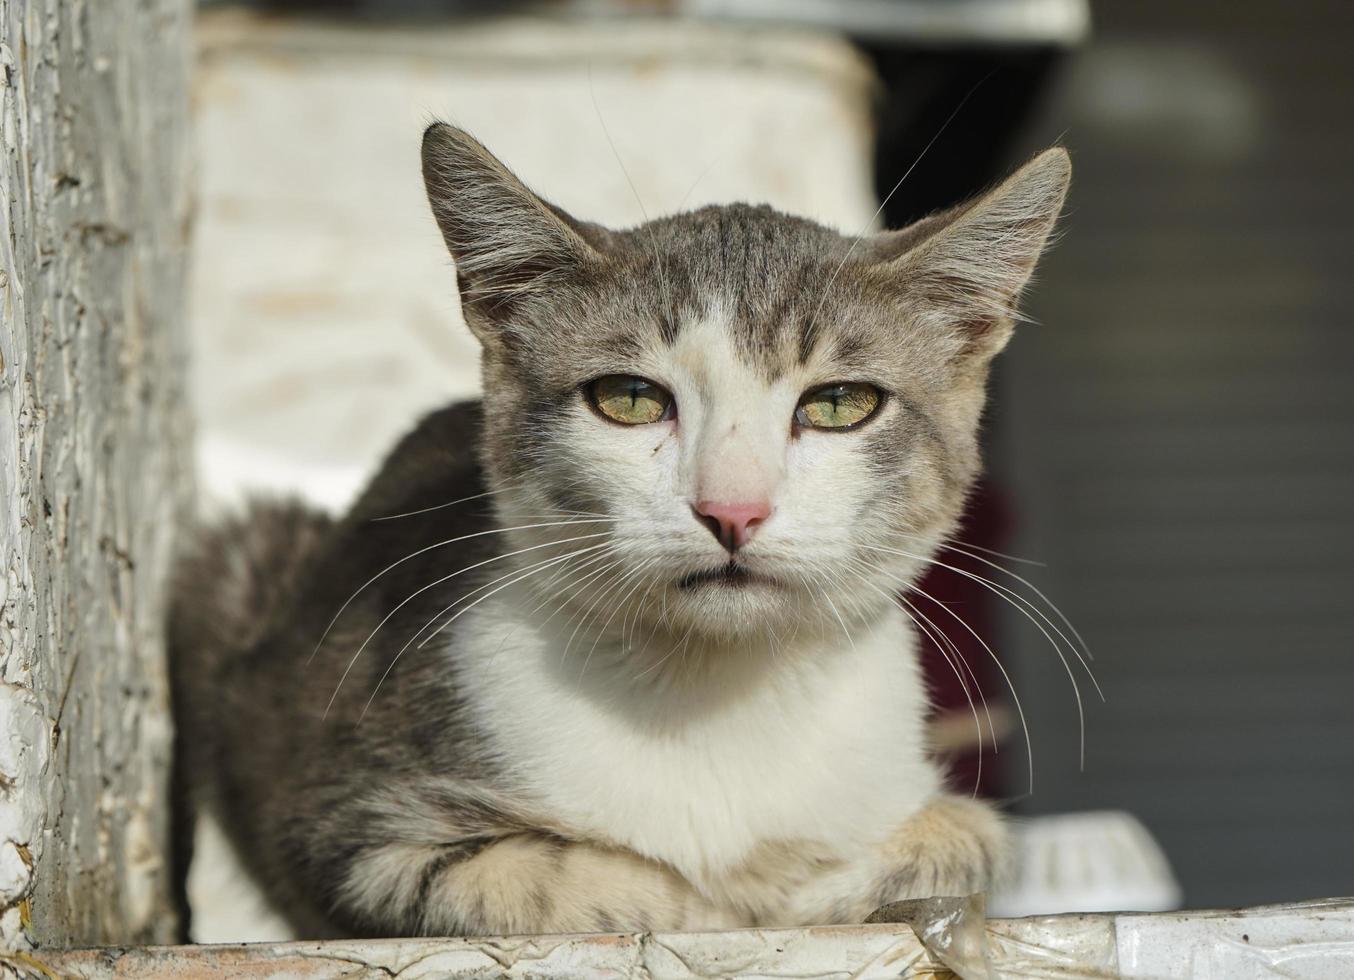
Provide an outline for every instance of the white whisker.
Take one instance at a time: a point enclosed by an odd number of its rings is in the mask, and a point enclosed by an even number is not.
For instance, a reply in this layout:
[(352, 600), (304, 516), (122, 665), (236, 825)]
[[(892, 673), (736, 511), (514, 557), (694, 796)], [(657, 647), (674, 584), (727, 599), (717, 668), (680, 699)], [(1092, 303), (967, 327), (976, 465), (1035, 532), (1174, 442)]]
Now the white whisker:
[(855, 651), (855, 643), (845, 622), (826, 590), (819, 590), (822, 596), (829, 606), (838, 622), (846, 639), (851, 649)]
[(1033, 591), (1035, 595), (1048, 605), (1077, 640), (1088, 659), (1094, 659), (1087, 643), (1070, 620), (1051, 599), (1028, 579), (981, 556), (964, 549), (971, 546), (958, 547), (952, 544), (944, 544), (943, 548), (966, 556), (973, 560), (978, 561), (1011, 577)]
[[(1061, 645), (1025, 607), (1027, 605), (1042, 617), (1043, 613), (1018, 594), (1007, 588), (968, 571), (942, 562), (894, 549), (877, 546), (864, 546), (870, 549), (928, 563), (952, 571), (976, 582), (1006, 600), (1032, 623), (1047, 639), (1062, 663), (1072, 684), (1078, 712), (1079, 723), (1081, 764), (1084, 768), (1085, 748), (1085, 732), (1084, 707), (1077, 681)], [(1079, 652), (1064, 635), (1064, 640), (1080, 660)], [(926, 596), (942, 608), (949, 609), (932, 597)], [(1099, 687), (1092, 674), (1091, 680), (1099, 692)], [(994, 656), (994, 662), (1001, 663)], [(1087, 666), (1082, 659), (1083, 667)]]
[(603, 523), (602, 521), (585, 519), (558, 521), (489, 529), (437, 542), (424, 547), (386, 566), (361, 585), (340, 607), (326, 627), (306, 663), (313, 660), (336, 623), (352, 602), (368, 587), (395, 568), (412, 559), (439, 548), (468, 540), (516, 531), (591, 523)]
[[(482, 595), (467, 606), (455, 613), (418, 646), (420, 650), (433, 638), (457, 619), (487, 599), (509, 587), (544, 570), (552, 564), (558, 562), (565, 562), (576, 556), (572, 554), (547, 560)], [(427, 626), (427, 624), (408, 640), (391, 661), (378, 680), (357, 721), (359, 725), (374, 701), (381, 686), (412, 643)], [(434, 616), (428, 625), (453, 608), (469, 595), (463, 596)]]
[(591, 63), (588, 67), (589, 92), (594, 110), (608, 145), (640, 210), (651, 247), (655, 264), (655, 272), (662, 287), (665, 301), (664, 316), (670, 327), (674, 327), (673, 318), (675, 312), (670, 281), (664, 265), (650, 218), (631, 176), (618, 150), (603, 116), (597, 98), (592, 76)]
[(447, 508), (468, 502), (485, 498), (520, 488), (521, 484), (518, 484), (460, 498), (441, 504), (401, 513), (370, 518), (371, 522), (382, 522), (420, 515)]
[[(981, 782), (983, 759), (983, 742), (981, 721), (971, 692), (960, 665), (969, 672), (986, 714), (994, 755), (999, 751), (998, 742), (988, 703), (976, 676), (960, 651), (947, 634), (900, 594), (888, 592), (877, 585), (867, 576), (857, 572), (857, 577), (865, 584), (875, 589), (891, 603), (898, 604), (906, 616), (927, 636), (931, 638), (940, 654), (954, 673), (959, 682), (973, 717), (979, 740), (978, 756), (974, 792), (975, 797)], [(856, 559), (856, 563), (870, 572), (879, 571)], [(947, 645), (953, 652), (953, 659), (946, 649)], [(1032, 770), (1030, 778), (1032, 786)]]
[(864, 237), (883, 212), (889, 202), (947, 129), (973, 95), (992, 75), (991, 70), (967, 92), (908, 168), (885, 196), (875, 211), (854, 237), (847, 251), (823, 288), (819, 304), (809, 322), (808, 331), (811, 340), (816, 333), (818, 317), (829, 296), (830, 289)]
[[(637, 566), (620, 579), (621, 584), (629, 578), (634, 578), (634, 583), (597, 632), (592, 646), (582, 666), (580, 674), (586, 674), (587, 668), (593, 654), (617, 613), (623, 608), (627, 608), (630, 600), (634, 593), (644, 581), (643, 573), (656, 559), (651, 558)], [(624, 637), (624, 619), (620, 636)]]
[[(363, 652), (378, 633), (400, 610), (419, 595), (460, 575), (478, 568), (531, 551), (604, 536), (607, 532), (598, 533), (549, 542), (521, 549), (476, 563), (437, 579), (415, 591), (392, 608), (362, 642), (347, 664), (326, 707), (323, 717), (327, 716), (344, 682)], [(604, 543), (581, 550), (588, 551), (597, 548), (606, 547)]]

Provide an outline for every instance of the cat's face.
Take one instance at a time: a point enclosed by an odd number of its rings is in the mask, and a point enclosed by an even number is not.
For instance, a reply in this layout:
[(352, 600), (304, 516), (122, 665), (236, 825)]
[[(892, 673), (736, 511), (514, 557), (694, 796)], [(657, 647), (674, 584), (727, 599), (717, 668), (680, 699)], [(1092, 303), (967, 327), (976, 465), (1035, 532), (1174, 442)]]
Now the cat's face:
[(743, 205), (700, 210), (619, 233), (579, 223), (536, 198), (477, 143), (457, 130), (437, 125), (425, 135), (424, 162), (433, 208), (457, 263), (466, 318), (484, 344), (485, 457), (501, 515), (521, 556), (522, 575), (565, 620), (641, 643), (653, 630), (710, 641), (783, 638), (796, 629), (841, 630), (877, 615), (953, 529), (977, 467), (976, 432), (988, 362), (1009, 337), (1012, 308), (1055, 219), (1068, 179), (1065, 153), (1050, 150), (984, 199), (903, 231), (854, 241), (810, 222)]

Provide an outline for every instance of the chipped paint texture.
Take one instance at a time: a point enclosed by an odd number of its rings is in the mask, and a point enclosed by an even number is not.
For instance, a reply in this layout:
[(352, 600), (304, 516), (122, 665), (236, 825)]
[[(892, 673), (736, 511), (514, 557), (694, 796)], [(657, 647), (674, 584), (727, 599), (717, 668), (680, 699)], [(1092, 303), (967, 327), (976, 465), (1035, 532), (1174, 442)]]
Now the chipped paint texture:
[(961, 950), (968, 938), (949, 928), (949, 899), (913, 923), (714, 933), (548, 936), (463, 940), (421, 939), (89, 950), (33, 954), (23, 959), (0, 956), (0, 969), (8, 965), (16, 976), (117, 980), (183, 975), (209, 980), (262, 977), (426, 980), (443, 977), (552, 978), (633, 978), (637, 980), (706, 980), (710, 978), (795, 978), (799, 980), (894, 980), (953, 977), (963, 980), (1010, 980), (1035, 977), (1074, 980), (1292, 980), (1345, 980), (1354, 974), (1354, 900), (1333, 900), (1236, 910), (1146, 914), (1098, 914), (978, 921), (979, 949)]
[(181, 327), (187, 192), (185, 158), (189, 0), (0, 0), (0, 359), (0, 859), (0, 943), (11, 949), (36, 941), (47, 944), (162, 941), (172, 936), (165, 859), (168, 811), (165, 790), (170, 731), (163, 655), (162, 606), (174, 529), (188, 492)]

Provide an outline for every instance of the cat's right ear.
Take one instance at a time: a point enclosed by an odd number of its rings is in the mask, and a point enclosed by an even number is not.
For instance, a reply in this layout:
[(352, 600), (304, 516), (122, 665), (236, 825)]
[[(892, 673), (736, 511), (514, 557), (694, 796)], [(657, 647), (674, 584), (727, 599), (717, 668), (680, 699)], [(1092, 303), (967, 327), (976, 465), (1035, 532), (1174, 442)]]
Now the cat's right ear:
[(431, 209), (455, 263), (465, 316), (472, 329), (484, 340), (485, 329), (511, 315), (517, 304), (550, 288), (562, 278), (583, 274), (600, 256), (583, 235), (602, 232), (574, 220), (532, 192), (479, 142), (462, 130), (443, 123), (434, 123), (424, 132), (421, 153), (423, 175)]
[(878, 236), (875, 241), (886, 257), (884, 265), (892, 279), (925, 305), (935, 327), (952, 335), (961, 354), (989, 358), (1001, 349), (1010, 337), (1020, 295), (1028, 282), (1062, 208), (1070, 178), (1070, 161), (1066, 150), (1056, 147), (1044, 151), (991, 191), (970, 202), (921, 220), (908, 228)]

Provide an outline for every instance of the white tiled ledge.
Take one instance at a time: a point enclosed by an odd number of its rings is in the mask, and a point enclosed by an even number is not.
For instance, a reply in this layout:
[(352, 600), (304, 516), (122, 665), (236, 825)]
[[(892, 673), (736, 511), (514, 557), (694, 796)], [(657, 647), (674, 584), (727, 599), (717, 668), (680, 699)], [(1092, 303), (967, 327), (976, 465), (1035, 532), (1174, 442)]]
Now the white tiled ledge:
[[(936, 955), (948, 957), (965, 978), (983, 976), (981, 969), (963, 963), (965, 938), (985, 945), (991, 980), (1007, 977), (1148, 978), (1152, 980), (1246, 980), (1297, 976), (1319, 980), (1354, 977), (1354, 899), (1335, 900), (1239, 910), (1146, 914), (1074, 915), (987, 921), (985, 930), (963, 938), (937, 927), (928, 950), (908, 925), (898, 924), (714, 933), (551, 936), (492, 939), (429, 939), (101, 949), (0, 954), (0, 963), (21, 976), (56, 976), (78, 978), (139, 978), (172, 974), (208, 978), (264, 977), (331, 978), (527, 977), (650, 978), (779, 977), (855, 979), (953, 976)], [(960, 960), (951, 959), (945, 946), (958, 937)]]

